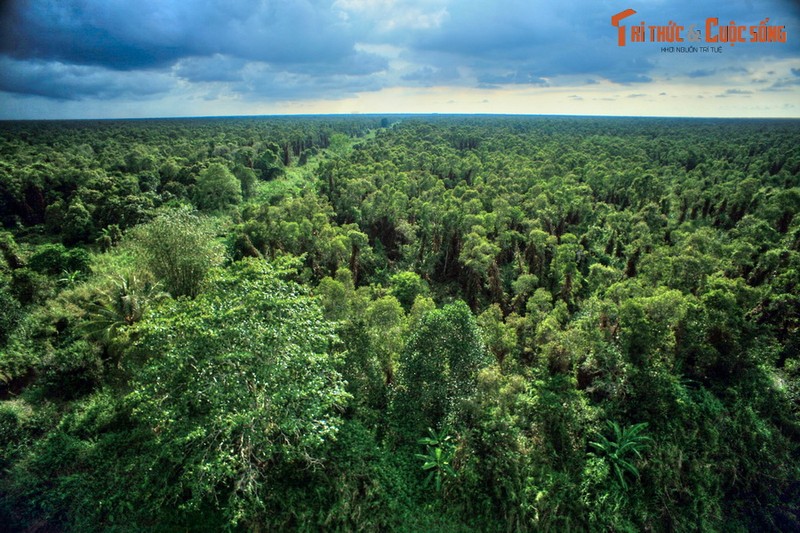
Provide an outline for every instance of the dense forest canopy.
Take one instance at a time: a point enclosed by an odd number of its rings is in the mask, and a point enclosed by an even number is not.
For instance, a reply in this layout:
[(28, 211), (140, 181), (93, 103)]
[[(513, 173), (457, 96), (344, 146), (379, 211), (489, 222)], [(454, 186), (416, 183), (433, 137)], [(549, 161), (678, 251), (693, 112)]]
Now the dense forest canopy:
[(0, 522), (13, 531), (405, 530), (409, 531), (720, 530), (800, 530), (800, 121), (753, 120), (391, 115), (0, 123)]

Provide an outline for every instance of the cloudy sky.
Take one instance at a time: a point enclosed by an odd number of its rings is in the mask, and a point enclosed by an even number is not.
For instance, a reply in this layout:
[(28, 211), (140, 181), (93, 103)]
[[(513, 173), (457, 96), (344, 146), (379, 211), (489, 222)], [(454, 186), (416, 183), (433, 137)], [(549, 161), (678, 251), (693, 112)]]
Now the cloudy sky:
[[(569, 2), (517, 0), (0, 0), (0, 118), (90, 118), (328, 113), (505, 113), (550, 114), (800, 117), (800, 3), (796, 0), (580, 0)], [(677, 43), (630, 42), (631, 27), (645, 23), (647, 41), (650, 27), (671, 22), (700, 30), (701, 41)], [(706, 43), (706, 37), (720, 37), (729, 25), (746, 26), (743, 35), (749, 42), (750, 28), (764, 21), (766, 26), (784, 26), (785, 42)], [(618, 46), (618, 30), (611, 25), (611, 16), (630, 8), (637, 12), (619, 23), (625, 26), (626, 46)], [(708, 34), (705, 20), (716, 16), (720, 23)], [(695, 51), (664, 51), (669, 46), (694, 46)]]

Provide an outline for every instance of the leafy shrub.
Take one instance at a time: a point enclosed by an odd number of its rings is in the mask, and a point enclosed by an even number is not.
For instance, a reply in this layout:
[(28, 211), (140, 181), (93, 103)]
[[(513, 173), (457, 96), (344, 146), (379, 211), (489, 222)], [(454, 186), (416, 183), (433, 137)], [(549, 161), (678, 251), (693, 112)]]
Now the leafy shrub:
[(222, 261), (222, 247), (214, 242), (214, 235), (206, 220), (184, 209), (164, 211), (150, 222), (136, 227), (131, 233), (129, 242), (144, 268), (148, 269), (173, 297), (184, 296), (194, 297), (199, 293), (208, 271)]
[(45, 356), (39, 364), (38, 370), (40, 382), (44, 387), (48, 395), (65, 399), (71, 399), (82, 396), (90, 392), (101, 381), (103, 374), (103, 364), (100, 358), (99, 348), (80, 338), (60, 348)]
[(83, 248), (75, 248), (67, 249), (63, 244), (46, 244), (38, 247), (29, 259), (28, 264), (29, 268), (39, 273), (54, 276), (62, 274), (66, 272), (76, 272), (87, 273), (89, 270), (89, 254)]

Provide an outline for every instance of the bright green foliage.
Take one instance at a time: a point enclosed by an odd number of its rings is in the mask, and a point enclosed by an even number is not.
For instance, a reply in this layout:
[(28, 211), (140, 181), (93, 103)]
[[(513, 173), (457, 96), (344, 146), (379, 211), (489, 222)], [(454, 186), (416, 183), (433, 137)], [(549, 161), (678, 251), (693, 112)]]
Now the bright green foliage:
[(418, 295), (415, 299), (413, 304), (409, 313), (409, 326), (412, 328), (416, 328), (421, 322), (425, 315), (437, 308), (434, 300), (427, 296)]
[(384, 296), (369, 303), (365, 310), (367, 335), (370, 339), (375, 358), (379, 363), (382, 373), (386, 378), (386, 382), (390, 382), (397, 365), (397, 360), (404, 348), (407, 336), (405, 313), (399, 301), (393, 296)]
[(64, 216), (62, 229), (64, 242), (69, 245), (93, 240), (95, 227), (91, 215), (83, 203), (80, 199), (76, 199), (69, 206)]
[[(218, 163), (212, 163), (199, 174), (195, 188), (194, 201), (198, 208), (205, 210), (221, 210), (241, 202), (242, 198), (242, 183), (225, 165)], [(246, 183), (248, 177), (243, 173)]]
[(621, 280), (622, 276), (622, 272), (613, 268), (605, 266), (599, 263), (595, 263), (590, 266), (589, 270), (589, 274), (587, 282), (591, 293), (595, 293), (603, 291), (608, 287)]
[(499, 247), (486, 238), (484, 229), (480, 226), (474, 226), (469, 234), (466, 235), (462, 252), (460, 258), (464, 265), (473, 271), (482, 278), (488, 276), (489, 270), (500, 251)]
[(184, 490), (191, 496), (188, 503), (193, 509), (205, 502), (219, 502), (231, 522), (256, 523), (265, 498), (273, 498), (268, 488), (278, 464), (307, 469), (320, 460), (320, 447), (335, 436), (340, 422), (338, 411), (347, 400), (342, 379), (334, 369), (334, 361), (328, 351), (333, 338), (331, 328), (316, 305), (297, 285), (279, 280), (276, 272), (263, 262), (248, 261), (213, 275), (209, 290), (194, 300), (169, 301), (156, 309), (137, 326), (136, 355), (144, 364), (136, 373), (129, 398), (135, 419), (153, 432), (163, 451), (163, 458), (176, 461), (174, 498), (181, 498)]
[(632, 454), (641, 459), (641, 453), (653, 439), (643, 433), (649, 424), (641, 423), (621, 428), (615, 421), (608, 421), (607, 425), (613, 431), (613, 436), (610, 440), (601, 433), (595, 435), (597, 440), (589, 442), (591, 446), (597, 450), (609, 463), (615, 475), (617, 480), (624, 489), (628, 489), (628, 485), (624, 474), (628, 473), (638, 478), (640, 477), (639, 471), (632, 461)]
[(650, 363), (657, 358), (670, 364), (675, 351), (677, 341), (676, 333), (688, 310), (687, 302), (688, 298), (677, 290), (667, 290), (662, 288), (657, 290), (652, 296), (627, 297), (621, 304), (619, 311), (620, 331), (620, 340), (624, 349), (634, 363), (642, 365)]
[(185, 210), (173, 210), (163, 212), (151, 222), (141, 225), (133, 231), (129, 242), (142, 263), (173, 297), (184, 296), (194, 297), (199, 293), (208, 271), (221, 262), (221, 247), (214, 242), (213, 235), (207, 221)]
[(330, 138), (330, 142), (328, 148), (333, 154), (340, 156), (345, 155), (348, 149), (351, 145), (351, 141), (348, 136), (341, 133), (333, 133)]
[(396, 297), (403, 306), (406, 311), (410, 310), (417, 296), (427, 294), (429, 291), (427, 283), (415, 272), (406, 271), (393, 275), (390, 279), (391, 294)]
[(349, 315), (349, 307), (352, 303), (353, 297), (355, 292), (349, 272), (340, 270), (343, 274), (344, 281), (340, 281), (338, 274), (336, 279), (328, 277), (321, 279), (314, 292), (319, 296), (326, 318), (333, 321), (344, 321)]
[(517, 339), (516, 334), (512, 327), (507, 324), (503, 321), (502, 312), (498, 304), (493, 304), (477, 317), (477, 322), (488, 349), (496, 358), (500, 363), (504, 360), (506, 356), (512, 352), (516, 346)]
[(416, 454), (417, 458), (423, 461), (422, 470), (428, 472), (428, 474), (425, 480), (425, 485), (429, 485), (433, 481), (437, 492), (441, 492), (444, 480), (450, 477), (454, 478), (458, 475), (451, 465), (455, 452), (455, 445), (451, 440), (451, 436), (445, 434), (444, 430), (438, 433), (429, 428), (429, 437), (425, 437), (418, 440), (419, 444), (425, 445), (426, 449), (426, 454)]
[(159, 285), (143, 279), (133, 274), (123, 276), (118, 276), (109, 280), (106, 286), (100, 288), (86, 307), (86, 315), (84, 321), (83, 328), (90, 337), (100, 340), (105, 346), (110, 346), (118, 341), (121, 331), (142, 320), (146, 308), (167, 296), (161, 291)]

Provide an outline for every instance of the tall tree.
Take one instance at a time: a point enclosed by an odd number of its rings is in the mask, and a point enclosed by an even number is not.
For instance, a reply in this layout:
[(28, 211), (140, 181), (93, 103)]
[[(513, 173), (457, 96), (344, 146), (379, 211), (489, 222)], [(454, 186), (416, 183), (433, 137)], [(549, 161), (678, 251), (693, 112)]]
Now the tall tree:
[(195, 203), (200, 209), (209, 210), (220, 210), (241, 202), (244, 181), (237, 179), (226, 166), (220, 163), (212, 163), (199, 174), (195, 190)]
[(331, 324), (323, 319), (319, 305), (297, 284), (280, 280), (278, 272), (263, 261), (249, 259), (213, 273), (208, 291), (194, 300), (170, 300), (149, 314), (139, 325), (135, 352), (145, 363), (135, 377), (130, 398), (135, 419), (150, 430), (158, 442), (160, 453), (175, 469), (174, 496), (179, 500), (189, 497), (186, 505), (196, 508), (204, 504), (221, 507), (233, 525), (240, 523), (251, 529), (264, 519), (265, 501), (281, 507), (280, 495), (272, 492), (284, 469), (305, 469), (321, 461), (320, 448), (336, 434), (340, 422), (339, 413), (347, 399), (342, 378), (335, 370), (329, 347), (334, 338)]
[(464, 423), (467, 405), (476, 391), (478, 371), (492, 362), (483, 342), (474, 316), (463, 301), (457, 301), (438, 310), (431, 311), (425, 316), (408, 342), (400, 361), (398, 383), (394, 401), (395, 416), (403, 433), (399, 438), (414, 443), (429, 428), (439, 429), (444, 426), (458, 426)]
[(139, 226), (132, 231), (129, 242), (144, 268), (148, 269), (173, 297), (184, 296), (194, 297), (199, 293), (208, 270), (222, 261), (222, 247), (214, 241), (214, 234), (204, 219), (184, 209), (164, 211), (151, 222)]

